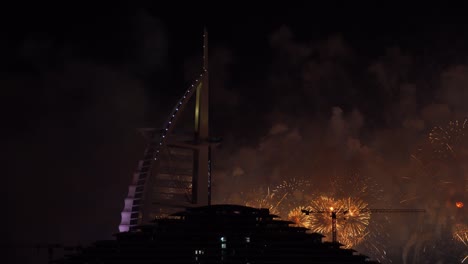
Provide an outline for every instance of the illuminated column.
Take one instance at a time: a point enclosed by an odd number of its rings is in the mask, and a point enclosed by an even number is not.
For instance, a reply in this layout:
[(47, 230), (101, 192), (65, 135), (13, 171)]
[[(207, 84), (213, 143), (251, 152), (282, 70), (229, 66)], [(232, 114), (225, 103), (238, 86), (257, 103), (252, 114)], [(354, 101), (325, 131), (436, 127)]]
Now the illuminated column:
[(205, 27), (204, 34), (204, 45), (203, 66), (204, 72), (202, 81), (202, 85), (197, 87), (196, 96), (195, 121), (195, 144), (197, 144), (194, 157), (194, 170), (192, 186), (193, 203), (199, 205), (208, 205), (208, 183), (209, 181), (208, 176), (209, 172), (208, 168), (209, 160), (209, 147), (208, 143), (209, 133), (209, 89), (208, 54), (208, 34)]

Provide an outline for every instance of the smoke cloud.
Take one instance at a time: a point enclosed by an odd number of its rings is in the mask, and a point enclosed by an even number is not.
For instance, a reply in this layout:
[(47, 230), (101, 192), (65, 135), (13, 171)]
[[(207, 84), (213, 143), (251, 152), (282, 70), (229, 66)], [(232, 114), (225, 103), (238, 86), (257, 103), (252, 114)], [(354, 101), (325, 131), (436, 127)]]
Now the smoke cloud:
[[(437, 260), (456, 259), (467, 249), (460, 243), (453, 247), (449, 256), (448, 249), (441, 241), (450, 242), (454, 224), (467, 222), (467, 213), (455, 207), (455, 200), (465, 200), (467, 192), (467, 174), (463, 153), (468, 149), (467, 141), (448, 142), (457, 145), (456, 159), (449, 158), (441, 160), (432, 156), (439, 146), (430, 143), (429, 136), (434, 126), (441, 126), (450, 134), (449, 122), (458, 118), (464, 138), (467, 132), (461, 124), (466, 116), (464, 88), (468, 74), (465, 65), (454, 65), (436, 72), (435, 83), (428, 87), (423, 80), (424, 75), (416, 70), (422, 63), (408, 51), (403, 51), (396, 46), (381, 50), (381, 56), (363, 61), (341, 35), (332, 35), (325, 39), (312, 42), (298, 41), (288, 27), (284, 26), (272, 33), (270, 40), (273, 57), (263, 80), (254, 82), (247, 80), (237, 88), (240, 104), (233, 106), (245, 125), (237, 126), (242, 123), (233, 121), (236, 126), (230, 129), (227, 142), (215, 152), (214, 190), (217, 202), (243, 202), (240, 194), (259, 189), (272, 190), (284, 181), (295, 178), (308, 179), (312, 184), (310, 191), (319, 194), (333, 194), (330, 182), (338, 177), (345, 178), (357, 171), (362, 178), (369, 178), (376, 182), (379, 201), (366, 201), (374, 208), (420, 208), (428, 210), (425, 214), (387, 215), (374, 221), (380, 221), (388, 238), (383, 247), (389, 256), (377, 256), (370, 248), (361, 247), (362, 251), (384, 262), (420, 263), (426, 259)], [(257, 93), (265, 95), (254, 118), (240, 106), (253, 102)], [(231, 146), (237, 142), (248, 142), (242, 137), (252, 137), (251, 128), (258, 133), (253, 142)], [(437, 248), (423, 256), (421, 250), (426, 247)], [(347, 190), (351, 196), (355, 190)]]

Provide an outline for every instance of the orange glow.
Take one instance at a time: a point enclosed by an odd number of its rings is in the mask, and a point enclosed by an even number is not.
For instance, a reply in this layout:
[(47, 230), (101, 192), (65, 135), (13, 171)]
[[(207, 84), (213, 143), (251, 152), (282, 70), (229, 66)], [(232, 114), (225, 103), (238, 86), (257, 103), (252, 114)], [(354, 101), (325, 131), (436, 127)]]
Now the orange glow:
[(332, 207), (329, 208), (331, 212), (332, 211), (335, 209)]
[(464, 206), (463, 202), (459, 201), (458, 200), (455, 204), (457, 208), (462, 208)]

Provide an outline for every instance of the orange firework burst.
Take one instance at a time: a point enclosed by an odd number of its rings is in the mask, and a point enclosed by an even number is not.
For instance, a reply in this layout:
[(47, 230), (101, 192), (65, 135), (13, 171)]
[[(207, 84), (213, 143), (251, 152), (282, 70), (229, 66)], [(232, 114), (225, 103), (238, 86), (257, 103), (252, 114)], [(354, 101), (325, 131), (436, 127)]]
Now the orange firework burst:
[(338, 212), (340, 207), (337, 200), (335, 200), (332, 198), (324, 196), (320, 196), (319, 198), (312, 201), (309, 205), (311, 212), (319, 212), (317, 213), (311, 213), (309, 216), (309, 228), (314, 232), (321, 233), (327, 236), (327, 237), (331, 237), (332, 227), (332, 219), (330, 215), (330, 208), (334, 208), (335, 211)]
[(309, 225), (309, 221), (308, 216), (304, 214), (301, 210), (304, 208), (300, 207), (296, 207), (288, 213), (288, 220), (294, 222), (295, 224), (295, 226), (302, 227), (306, 227), (306, 229)]
[(343, 200), (342, 203), (344, 208), (346, 208), (347, 212), (345, 215), (345, 220), (346, 220), (342, 226), (342, 231), (345, 237), (361, 238), (365, 234), (367, 226), (369, 225), (370, 217), (370, 211), (368, 207), (368, 204), (361, 200), (356, 198), (348, 198)]
[(332, 227), (332, 218), (329, 211), (334, 211), (337, 215), (337, 231), (338, 241), (343, 244), (345, 248), (350, 248), (362, 242), (368, 232), (367, 228), (369, 224), (370, 216), (370, 211), (368, 208), (368, 204), (357, 198), (348, 197), (348, 198), (336, 200), (325, 196), (321, 196), (310, 203), (311, 213), (309, 216), (309, 227), (312, 231), (324, 234), (328, 237), (331, 237)]

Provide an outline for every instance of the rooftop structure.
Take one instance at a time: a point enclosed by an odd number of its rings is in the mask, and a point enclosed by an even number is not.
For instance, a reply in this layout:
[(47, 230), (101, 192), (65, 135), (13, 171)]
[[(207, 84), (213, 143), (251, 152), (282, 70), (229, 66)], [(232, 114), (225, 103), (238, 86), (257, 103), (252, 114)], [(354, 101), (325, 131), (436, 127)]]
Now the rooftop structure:
[(156, 219), (150, 223), (136, 227), (133, 231), (117, 233), (115, 240), (98, 241), (78, 254), (72, 255), (60, 261), (61, 264), (94, 263), (169, 263), (274, 263), (279, 264), (312, 263), (377, 263), (369, 260), (367, 256), (357, 254), (353, 249), (342, 249), (338, 243), (322, 243), (323, 234), (309, 233), (306, 228), (291, 226), (292, 222), (280, 220), (276, 215), (270, 214), (268, 209), (259, 209), (237, 205), (213, 205), (191, 208), (175, 213), (168, 217)]

